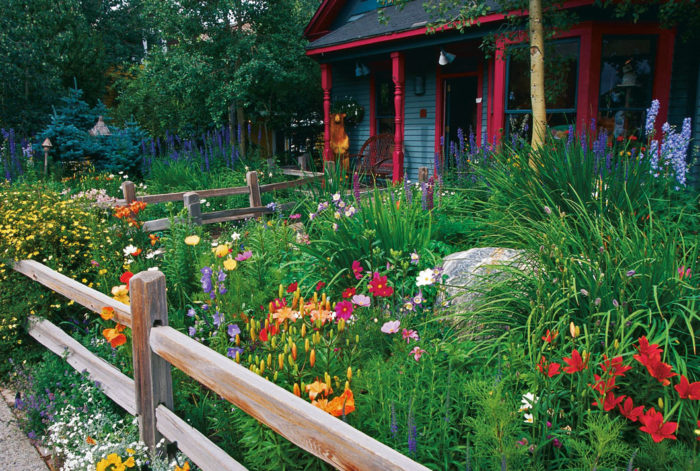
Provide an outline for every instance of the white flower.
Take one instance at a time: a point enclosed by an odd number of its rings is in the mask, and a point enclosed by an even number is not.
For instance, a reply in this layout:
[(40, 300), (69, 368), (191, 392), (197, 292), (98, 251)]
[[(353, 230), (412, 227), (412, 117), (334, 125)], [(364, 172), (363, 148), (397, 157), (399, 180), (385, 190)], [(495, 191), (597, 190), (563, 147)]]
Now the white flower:
[(128, 245), (123, 249), (124, 257), (128, 257), (138, 251), (138, 248), (132, 245)]
[(332, 200), (335, 201), (339, 201), (341, 197), (339, 193), (336, 193), (332, 195)]
[(520, 412), (531, 409), (538, 401), (540, 397), (536, 397), (533, 393), (527, 393), (522, 396), (520, 411)]
[(241, 238), (241, 234), (236, 232), (234, 232), (231, 237), (233, 241), (237, 241)]
[(527, 413), (525, 414), (524, 415), (524, 422), (527, 423), (532, 423), (534, 422), (534, 418), (533, 414), (529, 414)]
[(424, 286), (431, 285), (435, 283), (434, 273), (432, 269), (426, 269), (421, 271), (418, 276), (416, 280), (416, 286)]
[(340, 219), (341, 217), (341, 213), (338, 211), (337, 210), (334, 214), (335, 219)]
[(148, 271), (159, 271), (159, 267), (155, 266), (153, 267), (148, 268)]

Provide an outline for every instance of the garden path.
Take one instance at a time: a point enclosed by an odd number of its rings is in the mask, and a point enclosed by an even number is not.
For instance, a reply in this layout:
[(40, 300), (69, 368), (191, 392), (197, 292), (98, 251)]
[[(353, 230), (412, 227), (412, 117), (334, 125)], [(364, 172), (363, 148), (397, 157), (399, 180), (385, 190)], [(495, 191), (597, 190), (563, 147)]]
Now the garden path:
[(6, 401), (8, 394), (8, 390), (1, 390), (0, 399), (0, 458), (3, 464), (1, 468), (16, 471), (45, 471), (49, 469), (37, 450), (26, 436), (20, 429), (18, 425), (15, 417)]

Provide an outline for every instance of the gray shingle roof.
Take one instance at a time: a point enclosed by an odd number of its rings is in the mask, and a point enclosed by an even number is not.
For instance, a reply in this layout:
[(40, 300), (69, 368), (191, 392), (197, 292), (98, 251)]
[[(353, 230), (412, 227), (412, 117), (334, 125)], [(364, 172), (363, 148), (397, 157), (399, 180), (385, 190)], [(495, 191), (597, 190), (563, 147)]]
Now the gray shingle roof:
[[(322, 37), (310, 43), (306, 49), (313, 49), (342, 44), (347, 42), (411, 30), (426, 26), (430, 22), (436, 20), (425, 11), (422, 1), (410, 1), (401, 8), (391, 6), (384, 9), (384, 15), (388, 20), (387, 24), (380, 23), (378, 17), (378, 10), (370, 11), (360, 15), (355, 15), (354, 19), (345, 23)], [(497, 6), (493, 0), (487, 0), (487, 3), (493, 3), (492, 10)]]

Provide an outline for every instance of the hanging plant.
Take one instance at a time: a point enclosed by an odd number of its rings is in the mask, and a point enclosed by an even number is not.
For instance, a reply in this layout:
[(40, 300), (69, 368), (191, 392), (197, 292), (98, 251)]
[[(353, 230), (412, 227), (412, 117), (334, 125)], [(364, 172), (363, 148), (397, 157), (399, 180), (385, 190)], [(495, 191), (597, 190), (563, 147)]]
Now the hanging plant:
[(345, 97), (341, 99), (333, 102), (331, 108), (331, 113), (345, 113), (345, 118), (344, 122), (347, 127), (352, 127), (360, 123), (364, 116), (365, 111), (363, 106), (359, 104), (356, 100), (350, 97)]

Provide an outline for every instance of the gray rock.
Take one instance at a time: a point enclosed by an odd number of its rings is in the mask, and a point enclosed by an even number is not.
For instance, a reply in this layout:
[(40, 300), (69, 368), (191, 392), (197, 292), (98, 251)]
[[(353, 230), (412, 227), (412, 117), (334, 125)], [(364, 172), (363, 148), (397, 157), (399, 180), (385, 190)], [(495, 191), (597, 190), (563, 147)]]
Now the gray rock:
[(451, 306), (450, 311), (455, 312), (466, 312), (470, 311), (481, 292), (480, 288), (485, 280), (502, 274), (502, 270), (498, 269), (498, 265), (510, 265), (515, 263), (522, 267), (522, 262), (519, 260), (524, 251), (520, 250), (494, 247), (487, 247), (483, 248), (475, 248), (465, 251), (451, 254), (443, 259), (443, 275), (449, 276), (445, 281), (445, 294), (441, 301), (447, 306)]

